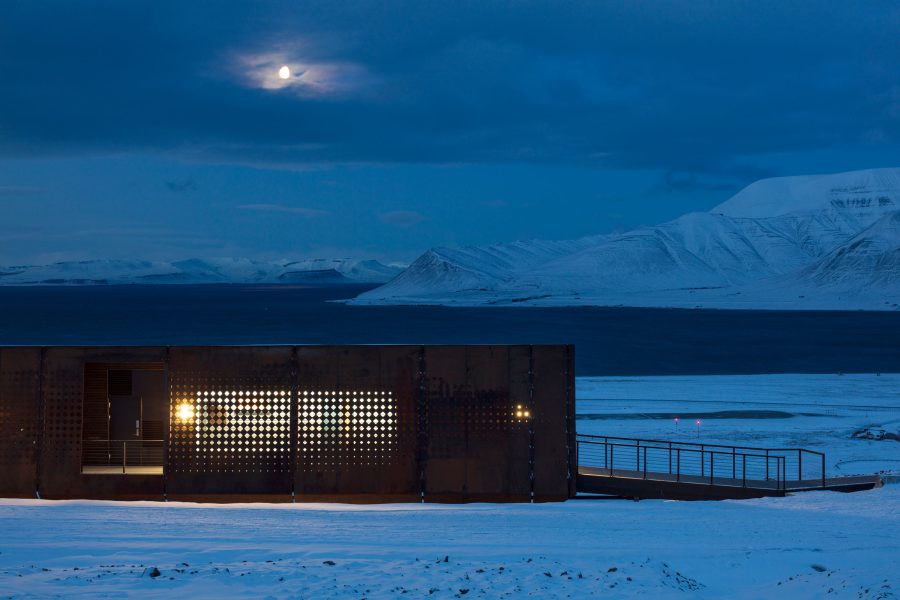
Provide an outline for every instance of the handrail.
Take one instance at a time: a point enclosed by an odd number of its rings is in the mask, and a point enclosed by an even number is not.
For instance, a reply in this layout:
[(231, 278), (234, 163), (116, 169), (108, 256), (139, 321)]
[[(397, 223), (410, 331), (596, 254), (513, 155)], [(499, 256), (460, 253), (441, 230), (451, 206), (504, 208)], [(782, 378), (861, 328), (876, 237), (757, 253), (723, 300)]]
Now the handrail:
[(107, 439), (91, 440), (83, 440), (83, 442), (96, 443), (100, 443), (115, 442), (119, 443), (123, 442), (132, 443), (158, 443), (166, 441), (162, 439), (148, 439), (142, 438), (140, 439), (113, 439), (105, 440)]
[(677, 444), (708, 447), (733, 448), (750, 450), (769, 451), (801, 451), (819, 455), (824, 455), (824, 453), (803, 448), (767, 448), (747, 446), (729, 445), (669, 440), (660, 440), (644, 438), (634, 438), (614, 436), (607, 436), (577, 433), (577, 438), (584, 438), (620, 440), (624, 440), (644, 443), (646, 442), (664, 444)]
[[(686, 448), (674, 448), (672, 449), (681, 450), (687, 452), (703, 452), (707, 454), (719, 454), (731, 456), (734, 453), (714, 450)], [(583, 443), (593, 444), (602, 446), (606, 445), (627, 448), (636, 448), (637, 446), (626, 444), (620, 444), (588, 441), (580, 440)], [(750, 457), (766, 458), (767, 454), (736, 453), (739, 455), (744, 455)], [(667, 449), (654, 446), (640, 446), (641, 449)], [(780, 456), (775, 456), (769, 455), (768, 458), (785, 458)], [(727, 446), (714, 446), (724, 448)]]
[(113, 439), (109, 440), (82, 440), (82, 471), (95, 467), (121, 467), (122, 474), (127, 473), (128, 467), (162, 467), (164, 456), (164, 439), (138, 439), (124, 440)]
[[(576, 435), (579, 465), (601, 469), (612, 476), (629, 472), (644, 479), (656, 479), (682, 481), (683, 477), (713, 484), (771, 488), (771, 481), (780, 490), (796, 487), (809, 487), (810, 481), (825, 488), (825, 453), (799, 448), (765, 448), (660, 440), (581, 434)], [(813, 478), (805, 477), (803, 457), (805, 452), (818, 457), (820, 470)], [(792, 470), (795, 459), (797, 479), (788, 484), (789, 458)]]

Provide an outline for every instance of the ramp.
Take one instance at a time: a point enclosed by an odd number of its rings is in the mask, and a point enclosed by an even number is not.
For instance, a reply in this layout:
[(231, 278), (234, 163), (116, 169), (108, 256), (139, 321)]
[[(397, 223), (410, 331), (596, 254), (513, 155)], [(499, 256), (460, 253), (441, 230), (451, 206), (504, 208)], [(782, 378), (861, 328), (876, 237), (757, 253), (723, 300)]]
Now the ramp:
[(635, 498), (694, 499), (738, 499), (785, 495), (789, 493), (814, 490), (826, 490), (850, 492), (873, 488), (882, 484), (879, 476), (825, 477), (825, 453), (799, 448), (762, 448), (577, 434), (578, 467), (576, 488), (579, 493), (622, 496)]

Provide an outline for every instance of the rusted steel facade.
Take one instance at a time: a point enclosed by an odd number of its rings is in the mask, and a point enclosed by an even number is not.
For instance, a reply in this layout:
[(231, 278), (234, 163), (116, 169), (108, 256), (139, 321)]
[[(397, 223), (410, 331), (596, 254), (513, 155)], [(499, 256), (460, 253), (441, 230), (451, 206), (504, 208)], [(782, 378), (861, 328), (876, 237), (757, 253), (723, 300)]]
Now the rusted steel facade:
[(555, 501), (575, 494), (574, 349), (570, 346), (522, 346), (248, 346), (226, 347), (0, 347), (0, 497), (306, 501)]

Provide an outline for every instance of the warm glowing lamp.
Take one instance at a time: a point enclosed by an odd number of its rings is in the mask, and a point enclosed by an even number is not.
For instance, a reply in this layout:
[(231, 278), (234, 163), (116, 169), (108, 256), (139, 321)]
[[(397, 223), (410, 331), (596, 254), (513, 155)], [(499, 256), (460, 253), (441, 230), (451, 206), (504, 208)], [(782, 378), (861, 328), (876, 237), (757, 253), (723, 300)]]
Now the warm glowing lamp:
[(184, 422), (188, 422), (193, 420), (195, 415), (194, 412), (194, 408), (191, 404), (187, 403), (183, 403), (178, 405), (176, 414), (179, 421)]

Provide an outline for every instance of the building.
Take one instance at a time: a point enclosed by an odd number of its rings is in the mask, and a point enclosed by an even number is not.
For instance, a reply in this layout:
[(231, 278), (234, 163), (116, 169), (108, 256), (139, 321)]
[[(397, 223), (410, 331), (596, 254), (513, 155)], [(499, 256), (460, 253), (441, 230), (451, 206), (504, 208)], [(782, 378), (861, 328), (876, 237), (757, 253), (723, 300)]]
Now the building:
[(0, 347), (0, 497), (293, 501), (559, 501), (575, 495), (574, 348), (560, 346), (270, 346), (204, 347)]

